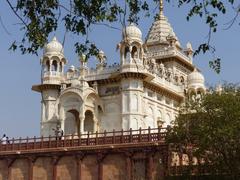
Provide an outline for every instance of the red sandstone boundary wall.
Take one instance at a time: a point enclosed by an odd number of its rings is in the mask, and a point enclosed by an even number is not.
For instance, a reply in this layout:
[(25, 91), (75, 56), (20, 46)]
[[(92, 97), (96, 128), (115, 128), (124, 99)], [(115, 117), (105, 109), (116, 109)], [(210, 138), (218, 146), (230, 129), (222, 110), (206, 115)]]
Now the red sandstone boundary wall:
[(169, 149), (165, 142), (166, 131), (160, 128), (156, 129), (149, 128), (145, 130), (127, 131), (96, 133), (90, 136), (90, 134), (79, 136), (76, 140), (73, 136), (69, 137), (65, 137), (61, 140), (52, 139), (52, 137), (45, 138), (21, 139), (18, 140), (14, 139), (8, 144), (0, 144), (0, 180), (81, 180), (112, 180), (159, 179), (164, 179), (168, 172), (169, 159)]
[(60, 153), (56, 156), (36, 157), (33, 160), (32, 155), (30, 155), (9, 160), (8, 158), (0, 160), (0, 180), (72, 180), (76, 180), (80, 179), (85, 180), (118, 180), (141, 179), (164, 179), (165, 166), (162, 162), (163, 154), (158, 152), (153, 153), (155, 150), (144, 152), (144, 148), (142, 150), (134, 152), (129, 151), (124, 153), (109, 152), (106, 154), (100, 154), (96, 153), (83, 155), (84, 154), (79, 155), (77, 151), (71, 155)]

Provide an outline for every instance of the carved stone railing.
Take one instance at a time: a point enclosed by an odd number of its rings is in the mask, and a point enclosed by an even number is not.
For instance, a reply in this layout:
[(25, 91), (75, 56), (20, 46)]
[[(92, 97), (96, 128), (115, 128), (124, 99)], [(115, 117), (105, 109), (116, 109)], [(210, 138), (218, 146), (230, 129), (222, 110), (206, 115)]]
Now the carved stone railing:
[(120, 65), (113, 65), (109, 67), (103, 67), (103, 69), (99, 70), (101, 69), (89, 69), (87, 74), (86, 75), (86, 79), (88, 80), (92, 80), (106, 78), (113, 73), (118, 71), (120, 67)]
[(174, 56), (175, 55), (175, 51), (172, 47), (171, 50), (169, 47), (168, 49), (160, 51), (148, 52), (147, 55), (148, 58), (158, 58), (167, 57)]
[(87, 134), (75, 135), (70, 135), (58, 137), (51, 137), (53, 136), (45, 137), (23, 138), (13, 139), (1, 142), (0, 147), (0, 154), (6, 152), (13, 152), (20, 153), (20, 151), (29, 151), (45, 149), (58, 148), (81, 147), (103, 145), (110, 145), (133, 144), (150, 143), (148, 142), (155, 143), (153, 142), (163, 143), (165, 142), (166, 132), (167, 131), (165, 128), (143, 129), (140, 128), (139, 130), (133, 130), (131, 129), (127, 131), (117, 131), (113, 130), (112, 132), (106, 132), (106, 131), (99, 133), (100, 132), (92, 133), (88, 132)]
[(168, 81), (164, 78), (159, 77), (156, 73), (152, 74), (154, 75), (154, 79), (151, 81), (161, 86), (166, 88), (167, 89), (171, 90), (178, 93), (183, 93), (184, 89), (184, 86), (182, 85), (177, 85), (172, 82)]
[(61, 76), (64, 74), (62, 72), (52, 71), (47, 71), (49, 72), (44, 72), (43, 75), (43, 77), (50, 77), (51, 76), (52, 77), (57, 76)]
[(153, 59), (161, 58), (165, 58), (174, 56), (178, 56), (183, 59), (187, 62), (191, 62), (191, 59), (182, 52), (174, 48), (166, 48), (168, 49), (164, 49), (160, 51), (148, 52), (147, 55), (148, 58), (155, 58)]

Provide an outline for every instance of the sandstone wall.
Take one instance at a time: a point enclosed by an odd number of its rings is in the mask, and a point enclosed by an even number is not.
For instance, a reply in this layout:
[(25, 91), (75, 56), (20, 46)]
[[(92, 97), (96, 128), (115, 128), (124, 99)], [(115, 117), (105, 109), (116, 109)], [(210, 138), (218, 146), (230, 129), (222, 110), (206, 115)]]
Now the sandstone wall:
[[(80, 179), (85, 180), (126, 180), (130, 178), (126, 175), (130, 172), (133, 179), (148, 179), (149, 161), (149, 155), (146, 153), (138, 153), (134, 155), (127, 156), (123, 153), (103, 154), (100, 157), (98, 153), (87, 154), (79, 158), (76, 154), (67, 155), (55, 156), (41, 156), (33, 158), (32, 156), (26, 156), (8, 160), (10, 159), (7, 158), (0, 160), (0, 180), (69, 180), (76, 180)], [(152, 179), (160, 179), (164, 172), (164, 168), (162, 164), (162, 159), (161, 154), (155, 152), (152, 158), (152, 169), (150, 170), (152, 175)], [(127, 157), (130, 157), (131, 161), (127, 161)]]

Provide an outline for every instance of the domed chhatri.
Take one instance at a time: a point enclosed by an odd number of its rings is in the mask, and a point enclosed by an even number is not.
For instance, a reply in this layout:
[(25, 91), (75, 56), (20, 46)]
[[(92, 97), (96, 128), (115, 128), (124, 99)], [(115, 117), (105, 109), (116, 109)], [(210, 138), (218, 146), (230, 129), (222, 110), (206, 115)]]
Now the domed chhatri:
[(127, 27), (123, 29), (123, 33), (121, 34), (123, 34), (123, 38), (131, 39), (135, 40), (139, 40), (142, 41), (142, 33), (140, 29), (133, 23), (131, 23), (127, 26), (125, 26)]
[(54, 36), (51, 42), (50, 42), (45, 46), (44, 50), (44, 54), (51, 53), (59, 53), (63, 54), (63, 48), (62, 44), (58, 41), (56, 37)]
[(204, 80), (205, 82), (204, 77), (195, 67), (194, 71), (187, 76), (187, 81), (189, 86), (203, 86), (204, 88)]

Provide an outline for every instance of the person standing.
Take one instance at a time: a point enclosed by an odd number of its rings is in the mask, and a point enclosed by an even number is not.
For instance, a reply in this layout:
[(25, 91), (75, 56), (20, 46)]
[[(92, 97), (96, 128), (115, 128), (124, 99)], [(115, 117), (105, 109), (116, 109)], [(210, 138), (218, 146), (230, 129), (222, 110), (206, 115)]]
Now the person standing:
[(8, 136), (6, 136), (6, 144), (10, 144), (10, 141)]
[(56, 129), (53, 129), (55, 134), (56, 140), (61, 140), (63, 136), (63, 131), (60, 127), (60, 125), (57, 125)]
[(58, 136), (59, 140), (61, 140), (63, 136), (63, 131), (60, 127), (58, 130)]
[(1, 143), (3, 144), (7, 144), (7, 138), (6, 134), (3, 134), (3, 137), (1, 139)]

